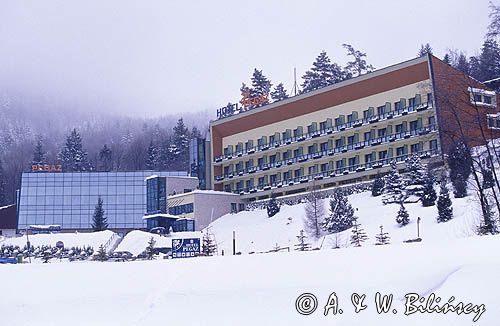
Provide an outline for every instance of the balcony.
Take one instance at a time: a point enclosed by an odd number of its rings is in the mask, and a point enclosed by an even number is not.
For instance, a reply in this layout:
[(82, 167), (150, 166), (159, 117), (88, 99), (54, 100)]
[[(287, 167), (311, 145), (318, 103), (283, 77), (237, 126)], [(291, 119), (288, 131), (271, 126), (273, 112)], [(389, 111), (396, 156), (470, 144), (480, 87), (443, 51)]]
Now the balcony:
[[(311, 160), (318, 160), (326, 156), (332, 156), (339, 153), (346, 153), (350, 151), (354, 151), (359, 150), (367, 146), (376, 146), (384, 143), (388, 143), (410, 138), (413, 137), (418, 137), (422, 135), (422, 133), (427, 134), (436, 131), (436, 125), (429, 125), (429, 126), (389, 135), (373, 139), (346, 145), (347, 146), (338, 147), (328, 150), (320, 151), (298, 156), (280, 161), (276, 161), (271, 163), (250, 167), (244, 170), (238, 170), (237, 172), (238, 176), (242, 176), (246, 174), (252, 174), (258, 171), (265, 171), (274, 168), (278, 168), (284, 165), (292, 165), (302, 163)], [(215, 181), (219, 182), (229, 177), (231, 173), (215, 176)]]
[[(380, 168), (384, 166), (389, 166), (392, 161), (400, 162), (404, 162), (407, 158), (414, 154), (405, 154), (400, 156), (369, 162), (364, 164), (360, 164), (328, 170), (317, 173), (302, 176), (298, 176), (294, 178), (279, 180), (275, 182), (260, 184), (256, 187), (244, 188), (239, 188), (231, 192), (242, 195), (243, 194), (255, 193), (259, 191), (264, 191), (279, 188), (284, 188), (298, 184), (305, 183), (316, 180), (316, 181), (326, 179), (334, 179), (337, 177), (351, 174), (356, 178), (356, 173), (360, 173), (369, 170)], [(434, 150), (422, 151), (417, 153), (422, 158), (428, 158), (440, 155), (439, 150), (433, 149)]]
[(307, 139), (311, 139), (329, 135), (336, 133), (342, 132), (348, 129), (352, 129), (373, 123), (379, 122), (385, 120), (391, 119), (398, 116), (403, 116), (411, 113), (424, 111), (433, 107), (432, 101), (431, 101), (410, 107), (403, 108), (378, 115), (375, 115), (361, 119), (330, 127), (309, 133), (287, 138), (280, 141), (275, 141), (268, 144), (257, 146), (243, 150), (237, 151), (216, 157), (213, 159), (214, 163), (221, 163), (225, 160), (229, 160), (237, 157), (239, 158), (246, 155), (250, 155), (255, 153), (258, 151), (264, 151), (281, 146), (285, 146), (300, 142)]

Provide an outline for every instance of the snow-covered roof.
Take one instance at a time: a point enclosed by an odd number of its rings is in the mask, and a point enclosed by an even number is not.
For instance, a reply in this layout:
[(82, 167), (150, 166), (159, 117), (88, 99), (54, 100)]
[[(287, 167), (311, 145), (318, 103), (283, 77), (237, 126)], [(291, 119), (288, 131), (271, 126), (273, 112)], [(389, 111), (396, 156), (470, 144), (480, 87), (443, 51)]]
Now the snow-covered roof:
[(15, 206), (15, 204), (13, 204), (9, 205), (0, 207), (0, 210), (6, 209), (10, 207)]
[(159, 213), (157, 214), (147, 215), (143, 216), (143, 220), (151, 219), (153, 218), (157, 218), (159, 217), (164, 218), (179, 219), (179, 217), (174, 215), (168, 214)]
[(158, 175), (152, 175), (147, 177), (146, 176), (145, 181), (146, 181), (150, 179), (158, 178)]
[(240, 196), (237, 194), (222, 191), (208, 190), (193, 190), (193, 191), (185, 193), (182, 193), (174, 195), (168, 196), (167, 199), (172, 199), (180, 197), (191, 194), (199, 194), (216, 195), (235, 196)]

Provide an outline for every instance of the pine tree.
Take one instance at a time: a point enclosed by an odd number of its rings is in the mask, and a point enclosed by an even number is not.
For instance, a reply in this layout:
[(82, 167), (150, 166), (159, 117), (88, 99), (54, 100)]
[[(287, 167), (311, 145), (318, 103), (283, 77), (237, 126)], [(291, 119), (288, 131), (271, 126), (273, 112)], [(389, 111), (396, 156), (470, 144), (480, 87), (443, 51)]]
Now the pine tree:
[(405, 161), (406, 165), (407, 177), (407, 185), (420, 185), (424, 184), (425, 169), (422, 163), (419, 155), (415, 153), (407, 158)]
[(216, 254), (217, 252), (217, 246), (212, 234), (209, 233), (208, 229), (207, 229), (203, 236), (202, 243), (202, 254), (205, 256), (212, 256)]
[(486, 81), (500, 76), (500, 49), (497, 43), (494, 39), (486, 39), (483, 44), (479, 57), (474, 58), (474, 60), (471, 64), (471, 75), (475, 78), (481, 81)]
[(155, 257), (155, 246), (156, 242), (153, 237), (152, 236), (148, 242), (148, 245), (145, 250), (146, 259), (149, 260), (153, 260)]
[(112, 167), (112, 152), (110, 148), (105, 144), (104, 145), (99, 152), (99, 158), (101, 165), (101, 171), (111, 171)]
[(329, 233), (336, 233), (341, 232), (350, 228), (353, 226), (354, 218), (354, 210), (348, 200), (347, 196), (345, 196), (341, 190), (336, 190), (330, 200), (330, 205), (329, 214), (324, 220), (321, 224), (322, 229)]
[(378, 172), (373, 182), (371, 191), (373, 197), (379, 196), (383, 193), (384, 187), (385, 185), (384, 180), (380, 174)]
[(383, 231), (383, 227), (381, 224), (380, 229), (380, 233), (375, 236), (376, 240), (375, 246), (376, 245), (385, 245), (390, 243), (390, 238), (388, 234), (388, 233)]
[(458, 70), (468, 75), (470, 75), (471, 71), (470, 64), (465, 54), (464, 53), (460, 53), (457, 58), (456, 62), (453, 66)]
[(469, 148), (462, 142), (458, 142), (451, 147), (449, 152), (447, 161), (449, 168), (450, 178), (455, 189), (454, 193), (456, 198), (464, 198), (467, 194), (467, 185), (466, 183), (471, 173), (472, 159)]
[(449, 54), (447, 52), (443, 58), (443, 62), (449, 65), (451, 65), (451, 59)]
[(158, 150), (154, 144), (152, 140), (151, 139), (147, 152), (147, 156), (145, 164), (146, 169), (149, 170), (155, 170), (158, 156)]
[(345, 79), (345, 73), (339, 65), (335, 63), (332, 64), (326, 52), (327, 51), (322, 51), (313, 63), (313, 67), (302, 76), (303, 80), (302, 87), (302, 92), (304, 93), (327, 86), (341, 81)]
[(103, 208), (103, 201), (101, 197), (99, 195), (97, 203), (94, 210), (92, 227), (95, 232), (100, 231), (106, 230), (108, 227), (107, 219), (104, 215), (105, 212)]
[(58, 156), (58, 160), (59, 159), (63, 167), (64, 171), (71, 172), (75, 172), (86, 171), (90, 170), (90, 165), (87, 159), (87, 152), (83, 149), (81, 136), (74, 128), (68, 136), (65, 143)]
[[(252, 98), (256, 97), (267, 98), (270, 92), (272, 84), (271, 83), (264, 75), (261, 70), (257, 70), (255, 67), (251, 80), (252, 84), (252, 88), (250, 90), (250, 94)], [(261, 102), (262, 105), (268, 103), (268, 100), (264, 102)]]
[(187, 127), (186, 127), (182, 118), (180, 118), (177, 122), (173, 129), (173, 141), (168, 149), (173, 159), (173, 168), (177, 170), (188, 170), (189, 164), (189, 131)]
[(103, 262), (108, 260), (108, 256), (105, 248), (103, 244), (100, 245), (95, 257), (96, 260)]
[(317, 239), (322, 235), (321, 224), (323, 219), (324, 213), (323, 202), (320, 198), (319, 194), (314, 186), (307, 196), (307, 200), (305, 208), (306, 217), (305, 221), (305, 226), (306, 232), (314, 238)]
[(425, 207), (434, 206), (437, 198), (437, 196), (436, 192), (434, 188), (434, 182), (435, 182), (434, 178), (430, 172), (428, 170), (424, 177), (424, 187), (421, 199), (422, 201), (422, 205)]
[(307, 236), (304, 234), (304, 230), (300, 230), (300, 232), (298, 236), (297, 237), (298, 243), (293, 246), (295, 246), (295, 250), (300, 251), (306, 251), (311, 250), (311, 245), (308, 243), (306, 241)]
[(268, 203), (266, 208), (268, 217), (272, 217), (277, 214), (280, 210), (280, 206), (276, 199), (276, 197), (273, 193), (271, 196), (271, 198)]
[(483, 219), (477, 230), (479, 235), (486, 235), (491, 234), (491, 235), (499, 233), (496, 220), (495, 220), (493, 211), (491, 206), (489, 203), (487, 196), (483, 196), (482, 204), (482, 211)]
[(34, 150), (34, 152), (32, 164), (33, 165), (47, 164), (46, 163), (45, 157), (46, 153), (43, 148), (43, 146), (42, 139), (39, 137), (36, 144)]
[(196, 126), (193, 126), (191, 130), (190, 137), (192, 139), (198, 139), (202, 138), (201, 132), (200, 132)]
[(420, 57), (426, 56), (428, 54), (432, 54), (432, 48), (429, 43), (424, 44), (426, 45), (422, 44), (420, 49), (417, 55)]
[(374, 68), (372, 65), (368, 64), (365, 59), (366, 55), (367, 54), (354, 49), (351, 45), (347, 44), (343, 44), (343, 46), (347, 51), (347, 55), (352, 57), (354, 59), (348, 62), (344, 70), (346, 72), (347, 78), (355, 77), (365, 73), (373, 72)]
[(396, 222), (401, 226), (405, 226), (405, 225), (409, 224), (410, 220), (409, 219), (409, 215), (406, 209), (402, 203), (401, 202), (401, 206), (398, 212), (398, 214), (396, 218)]
[(288, 96), (283, 84), (284, 83), (279, 83), (279, 84), (275, 86), (274, 91), (270, 93), (271, 97), (274, 102), (280, 101), (288, 98)]
[(483, 187), (484, 189), (488, 189), (493, 187), (494, 186), (494, 182), (492, 170), (490, 168), (486, 167), (482, 169)]
[(7, 205), (8, 203), (6, 191), (6, 185), (5, 176), (4, 172), (3, 165), (2, 161), (0, 159), (0, 207)]
[(386, 203), (401, 203), (404, 199), (403, 189), (404, 187), (404, 183), (398, 171), (396, 161), (391, 161), (391, 169), (385, 177), (385, 183), (384, 192), (387, 196)]
[(439, 196), (437, 202), (438, 214), (437, 221), (440, 222), (446, 222), (453, 218), (453, 214), (452, 203), (449, 195), (449, 191), (447, 187), (446, 182), (447, 181), (443, 180), (441, 182)]
[(361, 244), (368, 239), (368, 238), (361, 226), (358, 222), (358, 218), (354, 216), (353, 221), (353, 225), (351, 239), (351, 244), (357, 247), (361, 247)]

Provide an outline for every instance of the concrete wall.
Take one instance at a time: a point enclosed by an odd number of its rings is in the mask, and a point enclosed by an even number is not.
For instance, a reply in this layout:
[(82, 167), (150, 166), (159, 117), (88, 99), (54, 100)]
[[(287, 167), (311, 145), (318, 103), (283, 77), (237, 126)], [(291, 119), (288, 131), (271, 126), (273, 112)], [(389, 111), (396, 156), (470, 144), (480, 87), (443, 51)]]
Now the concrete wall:
[[(216, 194), (216, 193), (201, 193), (194, 193), (194, 213), (196, 222), (195, 223), (196, 230), (201, 230), (210, 224), (210, 222), (215, 220), (222, 216), (231, 212), (231, 203), (236, 203), (237, 207), (242, 201), (239, 195), (227, 193)], [(213, 215), (211, 214), (213, 209)]]
[(198, 179), (194, 177), (167, 177), (167, 186), (166, 184), (167, 190), (167, 195), (178, 194), (184, 193), (184, 189), (188, 189), (193, 190), (197, 188), (198, 184)]

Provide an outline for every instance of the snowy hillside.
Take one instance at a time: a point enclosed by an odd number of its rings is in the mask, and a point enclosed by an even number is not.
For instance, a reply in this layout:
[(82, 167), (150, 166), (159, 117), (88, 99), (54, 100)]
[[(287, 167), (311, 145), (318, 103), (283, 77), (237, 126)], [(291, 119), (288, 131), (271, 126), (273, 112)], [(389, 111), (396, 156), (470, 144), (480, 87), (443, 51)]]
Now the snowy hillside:
[[(474, 229), (479, 223), (478, 217), (480, 213), (478, 205), (474, 196), (458, 199), (452, 198), (454, 218), (447, 223), (437, 223), (436, 218), (438, 214), (436, 206), (424, 207), (419, 203), (405, 204), (410, 216), (410, 224), (400, 227), (395, 220), (400, 205), (394, 204), (382, 205), (380, 197), (372, 197), (370, 191), (349, 196), (349, 200), (352, 206), (359, 210), (355, 213), (359, 218), (359, 222), (369, 237), (364, 246), (369, 246), (375, 244), (375, 235), (380, 232), (380, 226), (382, 225), (391, 238), (391, 243), (401, 243), (406, 240), (417, 238), (417, 218), (421, 216), (420, 229), (420, 236), (425, 243), (441, 242), (445, 240), (474, 236)], [(220, 255), (222, 249), (227, 253), (232, 253), (232, 232), (236, 231), (236, 251), (245, 254), (251, 252), (266, 252), (276, 247), (290, 247), (291, 251), (297, 242), (297, 236), (304, 227), (305, 209), (305, 204), (299, 204), (292, 206), (282, 206), (278, 214), (269, 218), (265, 209), (259, 209), (226, 215), (213, 222), (208, 229), (214, 234), (217, 241)], [(317, 240), (308, 239), (314, 246), (323, 249), (331, 249), (335, 244), (336, 240), (333, 234)], [(348, 247), (351, 230), (340, 232), (338, 242), (340, 247)], [(328, 214), (329, 204), (328, 200), (324, 200), (324, 213)]]

